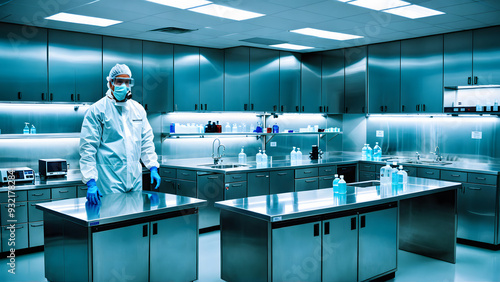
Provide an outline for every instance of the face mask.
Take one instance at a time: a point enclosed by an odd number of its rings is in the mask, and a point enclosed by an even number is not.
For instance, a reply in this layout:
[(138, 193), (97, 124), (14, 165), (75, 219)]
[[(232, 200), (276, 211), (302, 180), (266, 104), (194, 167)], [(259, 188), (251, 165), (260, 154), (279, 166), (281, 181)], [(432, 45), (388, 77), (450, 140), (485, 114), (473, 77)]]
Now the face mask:
[(119, 86), (115, 86), (114, 89), (113, 93), (116, 100), (119, 101), (123, 101), (125, 98), (129, 90), (129, 88), (124, 84), (123, 84)]

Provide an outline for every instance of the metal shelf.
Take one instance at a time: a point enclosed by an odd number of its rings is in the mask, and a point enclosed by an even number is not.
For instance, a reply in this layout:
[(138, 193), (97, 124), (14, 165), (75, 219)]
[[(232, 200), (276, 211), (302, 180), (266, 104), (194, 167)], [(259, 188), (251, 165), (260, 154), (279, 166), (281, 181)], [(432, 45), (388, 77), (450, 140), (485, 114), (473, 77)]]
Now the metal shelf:
[(77, 133), (57, 133), (37, 134), (0, 134), (0, 139), (43, 139), (64, 138), (77, 138), (81, 137), (79, 132)]
[(249, 132), (245, 133), (162, 133), (162, 142), (167, 138), (193, 137), (205, 138), (205, 136), (209, 137), (216, 136), (216, 137), (223, 136), (238, 136), (251, 137), (255, 137), (259, 139), (263, 136), (267, 137), (266, 144), (272, 139), (276, 136), (287, 136), (310, 135), (315, 135), (321, 138), (325, 136), (331, 136), (329, 141), (340, 134), (343, 134), (343, 132), (304, 132), (282, 133), (260, 133)]

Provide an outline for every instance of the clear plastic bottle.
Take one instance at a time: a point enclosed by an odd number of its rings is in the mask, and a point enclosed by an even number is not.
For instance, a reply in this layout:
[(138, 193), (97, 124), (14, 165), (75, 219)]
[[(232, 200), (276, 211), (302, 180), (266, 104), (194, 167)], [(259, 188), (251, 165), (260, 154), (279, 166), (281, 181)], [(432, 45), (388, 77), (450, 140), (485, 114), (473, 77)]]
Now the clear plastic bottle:
[(367, 160), (367, 144), (364, 144), (363, 149), (362, 147), (362, 152), (361, 159), (363, 160)]
[(239, 164), (246, 164), (247, 162), (247, 156), (244, 152), (244, 146), (243, 148), (242, 146), (241, 151), (238, 156), (238, 160)]
[(242, 123), (242, 132), (246, 132), (244, 133), (248, 132), (247, 129), (247, 125), (244, 123)]
[(373, 160), (376, 161), (381, 161), (382, 153), (381, 147), (377, 144), (379, 143), (377, 141), (376, 144), (373, 149)]
[(265, 154), (265, 150), (263, 150), (262, 153), (261, 164), (263, 167), (267, 167), (268, 157), (266, 153)]
[(335, 177), (332, 183), (333, 190), (334, 194), (338, 194), (339, 192), (338, 187), (338, 183), (340, 180), (339, 176), (337, 175), (339, 174), (335, 174)]
[(302, 151), (301, 153), (300, 148), (297, 148), (297, 156), (296, 154), (297, 160), (297, 164), (299, 164), (299, 166), (302, 162)]
[(30, 134), (36, 134), (36, 129), (34, 125), (32, 123), (32, 126), (30, 130)]
[(392, 169), (390, 165), (390, 162), (387, 162), (385, 166), (380, 169), (380, 181), (382, 185), (390, 184), (391, 182), (391, 177)]
[(231, 127), (229, 123), (230, 122), (227, 122), (225, 127), (225, 131), (223, 132), (230, 133), (231, 131)]
[(373, 151), (371, 147), (370, 148), (369, 144), (366, 144), (367, 151), (366, 152), (366, 160), (371, 161), (373, 161)]
[(399, 167), (399, 170), (397, 174), (398, 178), (398, 189), (400, 190), (404, 190), (406, 187), (408, 174), (407, 173), (404, 169), (403, 171), (403, 167), (401, 164)]
[(398, 183), (398, 169), (397, 162), (393, 162), (391, 173), (391, 181), (392, 187), (393, 189), (397, 189)]
[(340, 180), (338, 182), (338, 188), (339, 194), (345, 194), (347, 193), (347, 189), (346, 182), (344, 179), (344, 175), (340, 175)]
[(493, 105), (493, 111), (498, 112), (499, 110), (498, 106), (498, 102), (496, 99)]
[(290, 160), (292, 165), (295, 165), (297, 161), (297, 152), (295, 151), (296, 147), (293, 147), (293, 148), (290, 154)]
[(234, 123), (232, 128), (232, 132), (235, 133), (239, 132), (238, 131), (238, 128), (236, 123)]
[(259, 152), (256, 155), (256, 161), (258, 168), (262, 162), (262, 153), (260, 152), (262, 152), (259, 148)]
[(25, 126), (23, 130), (23, 134), (29, 134), (30, 131), (28, 125), (30, 124), (27, 122), (25, 122)]

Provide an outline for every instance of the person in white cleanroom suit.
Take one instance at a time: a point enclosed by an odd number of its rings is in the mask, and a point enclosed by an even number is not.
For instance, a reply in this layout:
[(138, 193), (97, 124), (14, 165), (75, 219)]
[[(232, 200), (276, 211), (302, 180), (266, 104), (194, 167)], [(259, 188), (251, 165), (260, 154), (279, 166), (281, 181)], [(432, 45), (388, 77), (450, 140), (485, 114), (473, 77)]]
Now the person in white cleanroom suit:
[(105, 96), (91, 106), (86, 113), (83, 122), (80, 137), (80, 168), (82, 175), (82, 181), (88, 185), (87, 200), (94, 205), (100, 203), (100, 197), (104, 194), (138, 191), (142, 190), (142, 173), (141, 160), (147, 168), (151, 170), (151, 182), (156, 181), (156, 190), (161, 180), (157, 170), (159, 166), (158, 159), (153, 141), (153, 132), (144, 109), (139, 103), (131, 99), (131, 88), (133, 84), (132, 74), (128, 66), (124, 64), (116, 64), (111, 70), (107, 79), (108, 90)]

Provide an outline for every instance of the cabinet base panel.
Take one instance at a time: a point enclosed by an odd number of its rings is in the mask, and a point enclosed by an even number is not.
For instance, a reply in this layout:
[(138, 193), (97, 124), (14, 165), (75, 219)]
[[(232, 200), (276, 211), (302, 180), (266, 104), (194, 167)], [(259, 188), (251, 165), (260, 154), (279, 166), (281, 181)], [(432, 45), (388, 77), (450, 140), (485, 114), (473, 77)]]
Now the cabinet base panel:
[(487, 243), (479, 242), (466, 239), (458, 238), (457, 239), (457, 243), (472, 246), (487, 249), (496, 251), (500, 250), (500, 245), (496, 245)]
[(391, 279), (395, 278), (395, 272), (390, 272), (392, 273), (389, 273), (380, 277), (376, 278), (372, 280), (369, 281), (373, 282), (380, 282), (387, 281)]
[(199, 229), (199, 234), (207, 233), (210, 232), (220, 230), (220, 225), (215, 225), (217, 226), (212, 226)]

